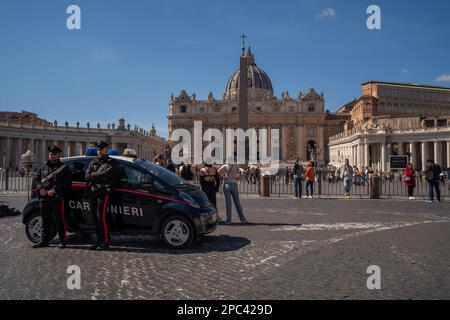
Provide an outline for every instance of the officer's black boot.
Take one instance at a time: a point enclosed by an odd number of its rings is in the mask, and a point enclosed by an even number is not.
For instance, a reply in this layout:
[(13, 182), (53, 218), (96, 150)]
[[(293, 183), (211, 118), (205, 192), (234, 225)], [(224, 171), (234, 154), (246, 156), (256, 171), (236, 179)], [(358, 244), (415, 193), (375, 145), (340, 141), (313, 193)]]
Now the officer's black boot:
[(89, 247), (89, 250), (97, 250), (99, 246), (99, 244), (97, 243), (95, 244), (94, 244)]
[(109, 247), (109, 245), (105, 243), (102, 243), (102, 245), (101, 243), (99, 247), (98, 245), (97, 251), (104, 251), (108, 249)]
[(66, 248), (66, 244), (67, 243), (63, 242), (61, 244), (60, 242), (59, 248), (62, 249)]
[(38, 243), (33, 245), (32, 248), (37, 248), (48, 247), (49, 245), (49, 243), (45, 241), (42, 241)]

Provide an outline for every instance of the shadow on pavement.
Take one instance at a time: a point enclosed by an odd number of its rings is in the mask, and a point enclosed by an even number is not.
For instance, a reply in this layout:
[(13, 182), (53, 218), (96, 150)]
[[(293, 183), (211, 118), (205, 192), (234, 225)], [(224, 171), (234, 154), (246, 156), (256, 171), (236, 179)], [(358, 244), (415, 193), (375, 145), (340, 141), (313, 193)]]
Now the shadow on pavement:
[(219, 225), (227, 226), (231, 227), (235, 227), (262, 226), (276, 227), (277, 226), (294, 226), (296, 227), (304, 225), (301, 223), (294, 224), (290, 223), (257, 223), (251, 222), (243, 223), (235, 222), (237, 223), (232, 223), (229, 225), (227, 225), (223, 222), (219, 222)]
[[(110, 248), (105, 252), (123, 252), (146, 253), (177, 254), (194, 254), (214, 252), (227, 252), (239, 250), (244, 247), (249, 245), (252, 242), (247, 238), (239, 236), (217, 235), (206, 235), (196, 242), (189, 248), (183, 249), (171, 249), (164, 245), (157, 237), (151, 236), (139, 236), (135, 237), (131, 236), (126, 236), (112, 237)], [(68, 241), (66, 250), (76, 249), (81, 250), (89, 250), (89, 246), (93, 243), (93, 239), (86, 236), (72, 236)], [(58, 240), (52, 242), (52, 244), (58, 245)], [(96, 251), (91, 252), (96, 253)]]

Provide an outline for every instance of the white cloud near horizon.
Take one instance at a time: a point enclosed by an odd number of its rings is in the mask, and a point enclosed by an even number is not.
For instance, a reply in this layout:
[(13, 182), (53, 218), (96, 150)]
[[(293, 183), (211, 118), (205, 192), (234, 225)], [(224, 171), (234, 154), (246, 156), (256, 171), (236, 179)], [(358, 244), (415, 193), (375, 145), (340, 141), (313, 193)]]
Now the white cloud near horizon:
[(443, 74), (439, 76), (435, 79), (435, 82), (450, 82), (450, 74), (444, 73), (446, 74)]
[(334, 18), (336, 14), (336, 10), (331, 8), (325, 8), (321, 13), (316, 15), (316, 19), (323, 19), (330, 18)]

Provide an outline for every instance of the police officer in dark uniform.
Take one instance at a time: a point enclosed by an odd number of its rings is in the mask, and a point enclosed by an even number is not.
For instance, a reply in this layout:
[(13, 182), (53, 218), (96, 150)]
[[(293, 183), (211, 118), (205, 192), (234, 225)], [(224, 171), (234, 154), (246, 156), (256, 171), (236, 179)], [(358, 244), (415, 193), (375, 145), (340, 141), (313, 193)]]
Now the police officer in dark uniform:
[(42, 217), (42, 240), (33, 246), (33, 248), (45, 247), (49, 246), (51, 232), (52, 220), (56, 222), (57, 229), (60, 243), (60, 248), (66, 248), (67, 219), (65, 212), (66, 205), (65, 200), (70, 191), (72, 180), (70, 168), (59, 160), (63, 150), (51, 144), (48, 148), (49, 156), (49, 160), (37, 171), (34, 183), (38, 192), (40, 213)]
[(116, 180), (120, 172), (115, 160), (108, 156), (108, 144), (102, 141), (98, 141), (96, 142), (98, 158), (91, 162), (86, 173), (86, 180), (88, 184), (91, 208), (91, 210), (95, 224), (96, 229), (97, 241), (91, 248), (93, 250), (107, 250), (109, 246), (109, 230), (107, 220), (107, 208), (113, 189)]

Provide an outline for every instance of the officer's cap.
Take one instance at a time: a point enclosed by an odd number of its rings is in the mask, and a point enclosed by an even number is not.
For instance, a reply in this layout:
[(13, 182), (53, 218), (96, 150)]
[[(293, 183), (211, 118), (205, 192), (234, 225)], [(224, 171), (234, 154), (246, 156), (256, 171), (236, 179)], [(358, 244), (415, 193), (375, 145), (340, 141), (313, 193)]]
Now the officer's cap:
[(53, 145), (49, 145), (47, 149), (49, 153), (55, 154), (56, 153), (62, 153), (62, 149), (61, 149), (57, 146)]
[(102, 141), (97, 141), (96, 144), (95, 144), (98, 150), (101, 150), (109, 146), (108, 145), (106, 142)]

